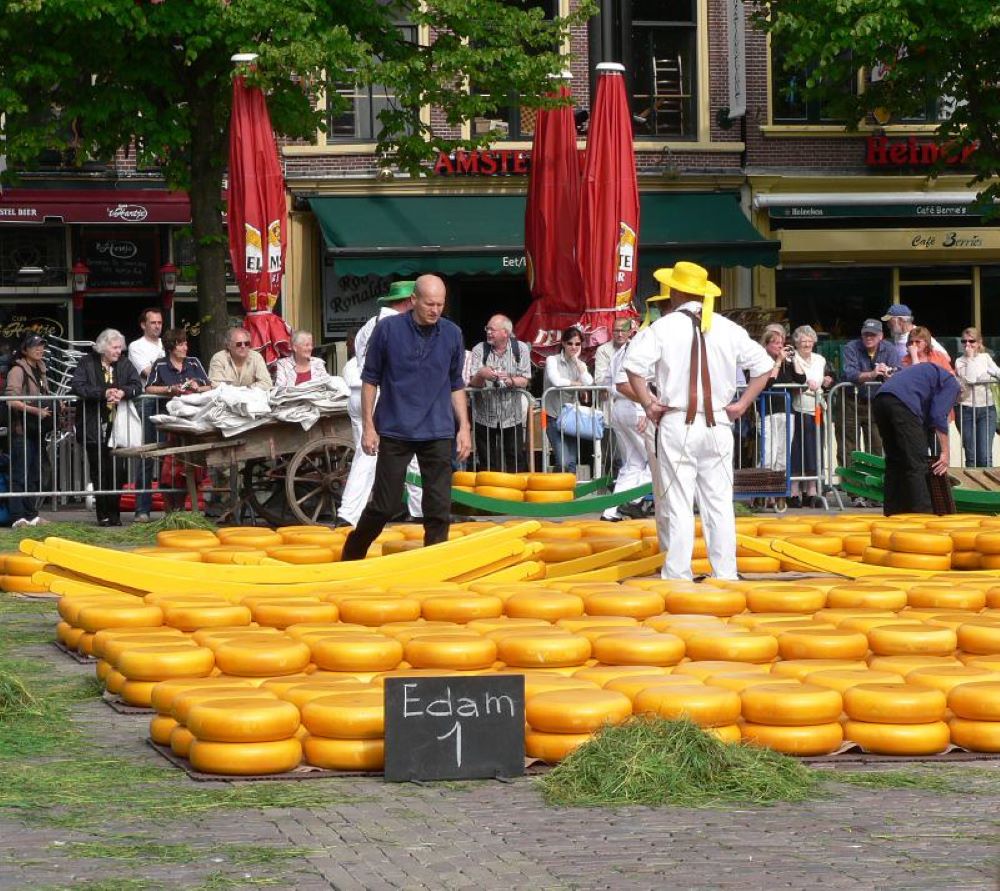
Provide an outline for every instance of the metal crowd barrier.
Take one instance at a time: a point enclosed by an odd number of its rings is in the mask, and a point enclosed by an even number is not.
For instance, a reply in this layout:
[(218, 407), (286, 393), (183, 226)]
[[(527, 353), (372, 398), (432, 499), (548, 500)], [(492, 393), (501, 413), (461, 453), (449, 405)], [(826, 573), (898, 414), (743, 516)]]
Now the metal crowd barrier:
[[(77, 440), (77, 408), (82, 403), (80, 419), (84, 431), (101, 422), (91, 413), (107, 411), (104, 405), (70, 395), (0, 396), (0, 416), (6, 429), (1, 441), (7, 461), (8, 486), (0, 486), (0, 501), (9, 504), (12, 499), (27, 497), (36, 502), (43, 500), (51, 510), (98, 495), (153, 493), (184, 495), (184, 489), (153, 485), (156, 470), (152, 459), (119, 459), (104, 441), (83, 444)], [(165, 397), (141, 396), (132, 401), (142, 420), (161, 411)], [(35, 411), (41, 408), (49, 410), (49, 418), (45, 421)], [(11, 408), (10, 402), (23, 403), (23, 408)], [(152, 441), (148, 437), (149, 423), (143, 436), (146, 442)]]
[[(551, 469), (573, 471), (584, 469), (578, 476), (595, 479), (600, 477), (613, 466), (608, 459), (606, 441), (610, 442), (610, 426), (609, 395), (606, 386), (590, 385), (591, 386), (551, 387), (543, 391), (540, 407), (541, 429), (546, 441), (542, 444), (542, 471), (548, 473)], [(576, 429), (567, 433), (559, 429), (559, 416), (549, 413), (554, 404), (558, 405), (561, 412), (566, 405), (570, 406)], [(587, 433), (594, 433), (594, 410), (601, 412), (603, 431), (602, 437), (595, 438)]]
[(474, 469), (517, 473), (535, 470), (535, 399), (526, 388), (491, 387), (466, 388), (473, 434), (473, 452), (469, 460), (469, 466)]
[[(959, 379), (962, 387), (959, 403), (955, 408), (955, 422), (961, 441), (961, 457), (966, 468), (989, 468), (994, 466), (993, 456), (997, 432), (996, 381), (986, 381), (969, 383)], [(960, 456), (956, 454), (952, 456), (951, 465), (956, 465)]]

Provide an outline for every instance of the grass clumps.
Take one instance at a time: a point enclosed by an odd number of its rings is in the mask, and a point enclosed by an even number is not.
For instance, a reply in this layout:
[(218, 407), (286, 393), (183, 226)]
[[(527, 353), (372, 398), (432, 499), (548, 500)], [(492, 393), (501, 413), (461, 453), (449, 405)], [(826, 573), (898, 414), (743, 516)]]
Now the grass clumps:
[(782, 801), (802, 801), (816, 793), (820, 780), (810, 768), (772, 750), (741, 744), (725, 744), (690, 721), (670, 721), (647, 715), (601, 731), (595, 738), (574, 751), (542, 779), (543, 796), (549, 804), (572, 806), (616, 806), (627, 805), (703, 807), (736, 804), (766, 805)]
[(133, 524), (122, 527), (98, 527), (95, 523), (54, 521), (42, 527), (26, 527), (0, 530), (0, 550), (6, 551), (17, 550), (20, 542), (25, 539), (39, 540), (48, 537), (57, 537), (88, 544), (110, 547), (135, 547), (155, 544), (157, 532), (176, 529), (207, 529), (213, 531), (218, 527), (201, 513), (176, 511), (166, 515), (162, 518), (146, 524)]

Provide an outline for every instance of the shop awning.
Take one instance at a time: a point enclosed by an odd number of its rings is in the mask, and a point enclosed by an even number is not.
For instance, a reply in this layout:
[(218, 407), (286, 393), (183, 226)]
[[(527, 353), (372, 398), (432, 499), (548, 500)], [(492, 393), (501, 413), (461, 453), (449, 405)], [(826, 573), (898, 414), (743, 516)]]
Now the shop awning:
[(47, 223), (82, 224), (185, 224), (191, 221), (190, 207), (187, 193), (157, 189), (110, 190), (68, 189), (10, 189), (0, 194), (0, 224), (39, 225)]
[[(524, 195), (397, 195), (393, 196), (309, 197), (310, 205), (321, 226), (328, 256), (335, 259), (336, 275), (395, 275), (404, 277), (432, 271), (447, 274), (523, 274), (525, 266), (523, 242), (525, 199)], [(713, 266), (777, 266), (779, 242), (764, 239), (743, 216), (736, 194), (671, 194), (649, 193), (641, 196), (640, 261), (644, 266), (670, 265), (681, 258)]]

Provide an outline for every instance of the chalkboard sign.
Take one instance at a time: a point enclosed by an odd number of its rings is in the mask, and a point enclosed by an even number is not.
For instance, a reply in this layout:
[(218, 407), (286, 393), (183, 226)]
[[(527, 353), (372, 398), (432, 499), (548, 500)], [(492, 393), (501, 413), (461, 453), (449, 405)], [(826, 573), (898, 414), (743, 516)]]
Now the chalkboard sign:
[(385, 682), (385, 780), (393, 781), (464, 779), (519, 776), (524, 772), (524, 675), (478, 675), (466, 677), (453, 675), (437, 677), (409, 677), (387, 678)]
[(88, 289), (92, 291), (109, 290), (158, 290), (158, 236), (155, 228), (130, 227), (101, 229), (89, 228), (82, 232), (81, 241), (83, 256), (89, 268)]

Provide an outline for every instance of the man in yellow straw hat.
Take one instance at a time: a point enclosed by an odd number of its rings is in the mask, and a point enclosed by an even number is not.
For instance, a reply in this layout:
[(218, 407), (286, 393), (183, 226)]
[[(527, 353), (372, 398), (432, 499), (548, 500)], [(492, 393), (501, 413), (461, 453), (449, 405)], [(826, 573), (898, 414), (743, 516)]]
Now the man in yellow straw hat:
[[(664, 578), (692, 579), (691, 562), (694, 540), (694, 500), (697, 495), (711, 565), (716, 578), (737, 579), (735, 525), (733, 506), (733, 421), (741, 417), (765, 386), (774, 363), (761, 345), (751, 338), (746, 330), (728, 319), (713, 314), (713, 302), (722, 291), (708, 279), (707, 270), (696, 264), (681, 260), (671, 269), (659, 269), (653, 274), (661, 286), (660, 294), (647, 298), (647, 302), (668, 301), (664, 314), (632, 342), (624, 366), (633, 393), (651, 423), (658, 426), (656, 437), (657, 464), (654, 481), (659, 539), (670, 543), (662, 574)], [(746, 369), (751, 380), (735, 402), (737, 369)], [(657, 396), (653, 396), (647, 381), (655, 381)], [(666, 533), (659, 527), (666, 522)]]

